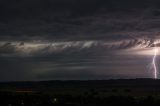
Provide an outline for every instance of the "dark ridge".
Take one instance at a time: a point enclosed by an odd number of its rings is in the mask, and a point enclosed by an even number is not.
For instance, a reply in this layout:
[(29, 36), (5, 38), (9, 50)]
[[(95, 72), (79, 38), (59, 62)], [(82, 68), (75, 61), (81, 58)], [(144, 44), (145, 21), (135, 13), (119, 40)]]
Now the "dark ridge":
[(30, 81), (14, 82), (0, 82), (0, 89), (9, 88), (9, 89), (16, 88), (33, 88), (37, 90), (39, 90), (43, 88), (57, 87), (61, 88), (62, 87), (72, 87), (74, 86), (76, 88), (81, 87), (85, 87), (102, 88), (100, 87), (113, 88), (111, 87), (118, 88), (128, 87), (135, 88), (160, 88), (160, 80), (158, 79), (154, 80), (156, 79), (116, 79), (112, 80), (60, 80), (44, 81)]

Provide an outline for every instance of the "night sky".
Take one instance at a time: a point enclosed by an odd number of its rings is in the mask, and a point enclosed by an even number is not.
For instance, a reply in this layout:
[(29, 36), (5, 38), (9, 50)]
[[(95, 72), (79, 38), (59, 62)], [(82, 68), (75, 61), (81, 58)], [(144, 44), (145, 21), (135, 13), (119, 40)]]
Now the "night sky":
[[(114, 79), (123, 79), (146, 78), (153, 78), (153, 71), (152, 60), (155, 48), (159, 48), (160, 44), (160, 0), (0, 0), (0, 81), (24, 81), (31, 80), (29, 81), (38, 80), (91, 80)], [(160, 59), (158, 55), (156, 59), (157, 69), (160, 64)]]

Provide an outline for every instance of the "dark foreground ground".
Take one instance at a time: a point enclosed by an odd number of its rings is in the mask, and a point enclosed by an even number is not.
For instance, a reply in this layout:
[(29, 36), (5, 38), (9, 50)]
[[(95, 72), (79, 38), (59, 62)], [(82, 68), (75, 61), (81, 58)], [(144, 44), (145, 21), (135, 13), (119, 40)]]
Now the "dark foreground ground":
[(12, 82), (0, 83), (0, 106), (156, 106), (160, 105), (160, 80), (148, 79), (137, 79), (131, 80), (127, 79), (129, 80), (103, 80), (81, 81), (52, 81), (30, 82)]

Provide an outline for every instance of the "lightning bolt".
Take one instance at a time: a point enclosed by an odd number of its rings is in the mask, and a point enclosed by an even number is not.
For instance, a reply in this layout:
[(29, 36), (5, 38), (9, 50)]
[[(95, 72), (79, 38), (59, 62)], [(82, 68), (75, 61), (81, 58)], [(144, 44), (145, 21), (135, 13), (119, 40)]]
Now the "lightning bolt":
[(154, 55), (152, 60), (152, 64), (154, 69), (154, 78), (157, 79), (157, 72), (156, 59), (158, 51), (158, 50), (155, 46), (154, 51)]

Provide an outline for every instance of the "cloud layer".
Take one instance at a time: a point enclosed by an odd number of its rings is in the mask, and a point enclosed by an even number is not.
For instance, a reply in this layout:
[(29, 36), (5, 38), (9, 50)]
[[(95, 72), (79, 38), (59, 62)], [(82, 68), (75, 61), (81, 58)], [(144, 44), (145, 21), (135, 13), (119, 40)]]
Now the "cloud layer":
[[(154, 51), (154, 48), (159, 48), (160, 42), (160, 38), (159, 34), (160, 28), (160, 10), (159, 6), (160, 2), (157, 0), (135, 0), (133, 1), (127, 0), (53, 0), (1, 0), (0, 3), (0, 62), (0, 81), (13, 80), (36, 80), (59, 79), (97, 79), (120, 78), (148, 78), (152, 77), (152, 69), (148, 68), (148, 66), (151, 62)], [(157, 65), (159, 64), (157, 59)]]

